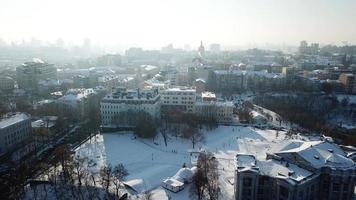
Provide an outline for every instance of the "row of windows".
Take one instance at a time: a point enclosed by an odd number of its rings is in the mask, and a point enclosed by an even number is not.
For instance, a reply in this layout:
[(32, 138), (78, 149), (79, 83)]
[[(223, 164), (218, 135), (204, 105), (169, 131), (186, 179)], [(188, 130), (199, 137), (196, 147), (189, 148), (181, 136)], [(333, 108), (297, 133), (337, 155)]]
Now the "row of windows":
[[(187, 99), (192, 100), (194, 99), (191, 97), (181, 97), (182, 100), (189, 100)], [(169, 100), (170, 98), (171, 97), (165, 96), (163, 99)], [(173, 100), (177, 100), (180, 98), (176, 97), (173, 96), (172, 98)]]
[(17, 133), (11, 134), (11, 138), (10, 135), (7, 135), (5, 138), (5, 145), (12, 145), (18, 143), (22, 141), (26, 138), (30, 136), (30, 132), (24, 133), (23, 132), (20, 134), (16, 132)]

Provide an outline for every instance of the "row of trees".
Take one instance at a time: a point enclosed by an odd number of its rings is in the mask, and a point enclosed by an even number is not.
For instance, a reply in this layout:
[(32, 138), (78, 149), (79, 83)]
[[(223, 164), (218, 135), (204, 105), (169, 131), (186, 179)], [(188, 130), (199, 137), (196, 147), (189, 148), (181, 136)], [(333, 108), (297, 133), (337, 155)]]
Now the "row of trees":
[(348, 99), (342, 99), (340, 103), (335, 96), (325, 95), (327, 96), (300, 93), (297, 95), (291, 95), (279, 96), (267, 95), (255, 97), (255, 103), (274, 111), (280, 115), (284, 119), (292, 123), (296, 123), (302, 127), (314, 131), (340, 139), (345, 144), (352, 144), (351, 141), (356, 141), (355, 130), (345, 131), (341, 130), (330, 122), (340, 118), (354, 120), (356, 116), (356, 109), (354, 104), (350, 104)]
[(125, 199), (128, 194), (122, 194), (123, 182), (128, 175), (128, 172), (122, 163), (114, 166), (108, 165), (102, 167), (99, 173), (93, 173), (89, 166), (94, 162), (84, 158), (73, 156), (68, 145), (61, 145), (54, 150), (52, 154), (49, 155), (47, 160), (40, 162), (37, 160), (31, 160), (11, 166), (9, 171), (0, 174), (0, 199), (83, 199)]
[(153, 138), (156, 136), (157, 132), (157, 127), (158, 122), (148, 113), (143, 111), (137, 112), (135, 112), (130, 110), (128, 111), (121, 112), (115, 116), (114, 117), (113, 122), (119, 127), (134, 127), (135, 133), (138, 136), (144, 138)]

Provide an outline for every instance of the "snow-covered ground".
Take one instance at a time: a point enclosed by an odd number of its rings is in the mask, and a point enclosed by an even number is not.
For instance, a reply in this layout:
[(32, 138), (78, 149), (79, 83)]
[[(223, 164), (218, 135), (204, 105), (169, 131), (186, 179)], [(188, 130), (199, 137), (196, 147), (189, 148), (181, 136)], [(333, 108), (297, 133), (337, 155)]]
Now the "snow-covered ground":
[[(130, 174), (127, 178), (128, 181), (133, 180), (143, 180), (139, 190), (152, 190), (154, 199), (168, 199), (168, 195), (173, 200), (180, 200), (189, 199), (189, 185), (182, 191), (178, 193), (173, 193), (160, 187), (161, 181), (168, 177), (172, 176), (181, 168), (184, 163), (190, 167), (191, 163), (190, 151), (192, 150), (192, 144), (187, 140), (170, 136), (167, 147), (164, 145), (163, 138), (159, 136), (154, 141), (135, 138), (132, 133), (108, 133), (98, 136), (82, 145), (76, 150), (76, 154), (82, 157), (88, 157), (94, 161), (88, 163), (93, 172), (97, 172), (104, 163), (115, 165), (122, 162), (128, 170)], [(220, 126), (213, 130), (203, 130), (205, 137), (205, 143), (197, 145), (196, 150), (201, 149), (207, 150), (214, 153), (219, 162), (220, 178), (223, 199), (232, 199), (233, 195), (233, 186), (232, 186), (234, 174), (234, 156), (238, 153), (247, 153), (255, 155), (260, 159), (265, 159), (265, 153), (271, 149), (275, 148), (281, 143), (285, 141), (285, 132), (272, 130), (261, 130), (250, 127), (230, 126)]]

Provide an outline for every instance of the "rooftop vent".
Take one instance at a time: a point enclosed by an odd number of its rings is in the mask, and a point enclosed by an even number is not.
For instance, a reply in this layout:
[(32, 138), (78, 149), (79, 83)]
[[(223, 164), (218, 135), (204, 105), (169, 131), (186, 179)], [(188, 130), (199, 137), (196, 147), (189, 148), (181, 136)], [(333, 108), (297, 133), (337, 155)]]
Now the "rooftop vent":
[(293, 171), (289, 171), (288, 174), (288, 176), (291, 176), (296, 173)]
[(285, 178), (285, 175), (279, 172), (278, 173), (279, 176), (284, 176)]

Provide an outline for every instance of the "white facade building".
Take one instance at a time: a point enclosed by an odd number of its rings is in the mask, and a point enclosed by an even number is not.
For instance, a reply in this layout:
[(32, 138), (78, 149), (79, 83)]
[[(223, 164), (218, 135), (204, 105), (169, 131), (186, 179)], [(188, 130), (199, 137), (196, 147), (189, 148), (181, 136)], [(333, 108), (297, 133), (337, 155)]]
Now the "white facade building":
[(18, 113), (14, 114), (8, 114), (5, 118), (1, 119), (0, 120), (0, 154), (6, 153), (8, 151), (12, 149), (23, 142), (27, 140), (31, 137), (31, 124), (30, 115), (29, 115), (22, 113)]
[(194, 107), (196, 99), (196, 90), (191, 88), (185, 88), (181, 87), (183, 88), (171, 88), (164, 90), (160, 92), (161, 95), (161, 99), (162, 109), (163, 114), (167, 114), (170, 112), (185, 112), (194, 113)]
[(118, 88), (115, 92), (107, 96), (102, 99), (100, 105), (102, 126), (107, 127), (111, 127), (115, 126), (114, 120), (112, 120), (122, 112), (128, 111), (139, 112), (143, 111), (146, 112), (156, 119), (160, 117), (160, 96), (157, 89), (152, 90), (148, 89), (127, 90), (126, 88)]

